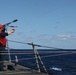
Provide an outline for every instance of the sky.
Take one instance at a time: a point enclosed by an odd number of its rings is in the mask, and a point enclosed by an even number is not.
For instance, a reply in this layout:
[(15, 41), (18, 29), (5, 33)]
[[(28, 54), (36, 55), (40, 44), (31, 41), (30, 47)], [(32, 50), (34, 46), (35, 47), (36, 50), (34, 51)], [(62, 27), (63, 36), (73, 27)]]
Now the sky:
[[(67, 49), (76, 49), (76, 0), (0, 0), (0, 23), (3, 24), (13, 21), (15, 19), (19, 20), (18, 21), (14, 23), (11, 23), (10, 26), (18, 26), (16, 27), (15, 28), (15, 33), (12, 34), (8, 36), (7, 37), (8, 40), (16, 41), (26, 43), (32, 43), (44, 46), (54, 47), (58, 48)], [(28, 49), (26, 48), (31, 48), (33, 47), (26, 44), (17, 43), (11, 42), (9, 41), (8, 43), (10, 48), (14, 48), (21, 49), (19, 48), (23, 49), (21, 48)], [(7, 30), (9, 30), (12, 28), (8, 27), (7, 26)]]

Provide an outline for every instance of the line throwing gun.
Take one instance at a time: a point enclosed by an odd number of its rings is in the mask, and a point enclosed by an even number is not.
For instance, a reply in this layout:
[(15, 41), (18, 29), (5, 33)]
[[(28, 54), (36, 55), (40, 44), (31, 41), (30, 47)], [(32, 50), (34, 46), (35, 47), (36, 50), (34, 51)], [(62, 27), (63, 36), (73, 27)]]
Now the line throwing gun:
[(2, 28), (4, 28), (10, 24), (18, 21), (17, 19), (14, 20), (5, 24), (4, 23)]

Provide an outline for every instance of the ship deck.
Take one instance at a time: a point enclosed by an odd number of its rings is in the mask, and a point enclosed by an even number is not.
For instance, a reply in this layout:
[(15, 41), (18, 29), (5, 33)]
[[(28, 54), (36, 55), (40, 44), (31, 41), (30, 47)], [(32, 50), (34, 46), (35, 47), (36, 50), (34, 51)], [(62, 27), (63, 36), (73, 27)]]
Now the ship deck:
[[(45, 75), (47, 74), (43, 73), (37, 71), (23, 66), (18, 64), (15, 66), (14, 67), (14, 63), (9, 64), (9, 62), (7, 61), (5, 61), (4, 66), (5, 64), (4, 71), (0, 71), (0, 75)], [(8, 68), (8, 66), (9, 66), (9, 67)], [(10, 69), (9, 70), (9, 68), (10, 68)]]

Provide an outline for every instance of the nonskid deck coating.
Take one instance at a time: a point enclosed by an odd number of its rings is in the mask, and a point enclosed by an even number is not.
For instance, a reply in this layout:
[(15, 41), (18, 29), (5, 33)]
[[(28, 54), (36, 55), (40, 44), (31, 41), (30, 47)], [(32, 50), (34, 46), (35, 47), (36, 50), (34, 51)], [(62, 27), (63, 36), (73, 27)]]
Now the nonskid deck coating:
[[(18, 64), (17, 66), (14, 66), (15, 70), (8, 70), (6, 66), (5, 69), (5, 71), (0, 71), (0, 75), (47, 75), (45, 73), (41, 73), (40, 71), (40, 73), (37, 71), (23, 66)], [(8, 61), (5, 61), (4, 65), (7, 65), (5, 66), (9, 65)], [(14, 63), (10, 64), (13, 65), (14, 65)]]

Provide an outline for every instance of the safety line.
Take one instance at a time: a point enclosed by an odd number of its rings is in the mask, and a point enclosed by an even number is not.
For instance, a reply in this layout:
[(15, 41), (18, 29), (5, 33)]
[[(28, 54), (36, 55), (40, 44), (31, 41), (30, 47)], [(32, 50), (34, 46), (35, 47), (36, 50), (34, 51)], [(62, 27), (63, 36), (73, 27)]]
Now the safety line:
[[(46, 46), (35, 44), (33, 45), (35, 46), (42, 47), (54, 49), (63, 50), (62, 48), (59, 48)], [(16, 41), (8, 40), (10, 42), (20, 43), (23, 44), (32, 45), (32, 43), (28, 43)]]
[[(70, 51), (72, 52), (67, 51), (69, 52), (63, 52), (55, 54), (49, 55), (47, 56), (58, 56), (63, 55), (72, 54), (76, 53), (76, 51)], [(35, 54), (33, 53), (9, 53), (12, 54)], [(0, 53), (3, 54), (9, 54), (7, 53)], [(44, 53), (40, 53), (38, 54), (42, 54)], [(46, 56), (45, 55), (45, 57), (46, 57)]]

